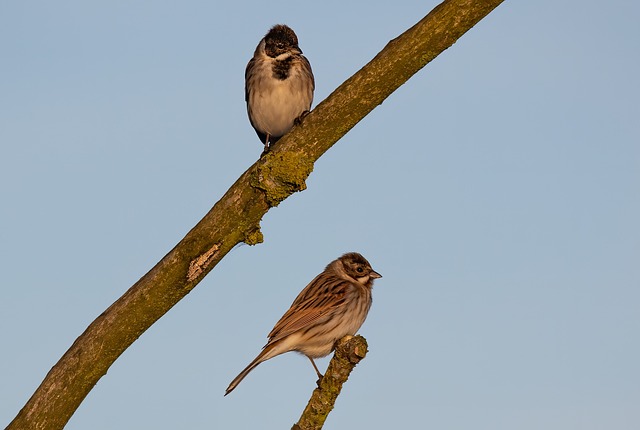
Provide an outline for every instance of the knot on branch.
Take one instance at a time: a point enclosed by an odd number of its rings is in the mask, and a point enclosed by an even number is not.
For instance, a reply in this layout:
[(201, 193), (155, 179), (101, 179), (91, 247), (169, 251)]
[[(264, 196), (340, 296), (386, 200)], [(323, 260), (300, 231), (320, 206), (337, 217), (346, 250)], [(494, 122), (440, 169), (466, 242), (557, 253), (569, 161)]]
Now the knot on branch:
[(305, 180), (313, 170), (313, 160), (302, 153), (279, 151), (275, 148), (266, 154), (258, 161), (256, 172), (251, 179), (251, 185), (265, 192), (267, 202), (270, 207), (275, 207), (282, 201), (295, 192), (305, 190), (306, 186)]
[(345, 360), (354, 365), (358, 364), (366, 355), (368, 346), (365, 338), (359, 335), (355, 336), (351, 336), (347, 335), (336, 342), (335, 349), (335, 353), (337, 358)]
[(256, 245), (262, 243), (263, 243), (264, 239), (263, 235), (259, 227), (259, 225), (257, 228), (253, 229), (246, 234), (244, 239), (244, 243), (248, 245)]

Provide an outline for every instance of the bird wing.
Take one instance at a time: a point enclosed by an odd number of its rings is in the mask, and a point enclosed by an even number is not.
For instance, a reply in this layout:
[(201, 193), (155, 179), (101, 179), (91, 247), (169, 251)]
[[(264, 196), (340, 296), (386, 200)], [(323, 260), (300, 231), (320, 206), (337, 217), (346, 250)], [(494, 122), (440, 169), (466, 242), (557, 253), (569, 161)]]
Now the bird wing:
[(294, 301), (289, 309), (275, 325), (269, 335), (269, 343), (275, 342), (297, 331), (308, 327), (319, 319), (330, 315), (345, 305), (345, 297), (347, 293), (348, 282), (336, 276), (327, 277), (326, 273), (317, 276), (298, 296)]
[(312, 72), (311, 66), (308, 60), (304, 55), (300, 55), (300, 57), (304, 65), (303, 70), (307, 76), (311, 81), (312, 85), (312, 93), (315, 89), (315, 81), (314, 76)]
[(249, 75), (251, 74), (256, 62), (255, 57), (248, 62), (248, 63), (245, 70), (245, 102), (249, 102), (249, 93), (248, 84), (247, 86)]

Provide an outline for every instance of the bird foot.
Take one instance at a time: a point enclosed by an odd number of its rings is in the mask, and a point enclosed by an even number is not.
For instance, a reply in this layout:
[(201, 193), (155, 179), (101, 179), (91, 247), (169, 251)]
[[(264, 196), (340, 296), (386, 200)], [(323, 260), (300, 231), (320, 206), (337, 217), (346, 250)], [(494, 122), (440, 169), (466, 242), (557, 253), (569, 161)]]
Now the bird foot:
[(296, 118), (294, 120), (294, 125), (300, 125), (303, 120), (310, 112), (311, 111), (305, 110)]

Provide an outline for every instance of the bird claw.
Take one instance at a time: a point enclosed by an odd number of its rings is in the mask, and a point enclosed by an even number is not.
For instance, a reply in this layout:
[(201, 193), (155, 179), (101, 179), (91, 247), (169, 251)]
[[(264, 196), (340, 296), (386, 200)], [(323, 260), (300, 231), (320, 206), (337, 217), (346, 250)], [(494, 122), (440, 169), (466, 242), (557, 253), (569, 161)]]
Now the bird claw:
[(296, 118), (294, 120), (294, 125), (298, 125), (301, 124), (302, 120), (311, 112), (307, 110), (305, 110)]

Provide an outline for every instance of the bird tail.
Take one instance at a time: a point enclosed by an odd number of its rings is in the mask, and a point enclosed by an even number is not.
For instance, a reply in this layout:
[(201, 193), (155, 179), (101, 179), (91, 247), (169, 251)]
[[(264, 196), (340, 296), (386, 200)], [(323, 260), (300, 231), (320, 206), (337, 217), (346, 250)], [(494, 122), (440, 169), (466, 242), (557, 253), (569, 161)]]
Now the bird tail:
[(243, 379), (256, 367), (261, 363), (283, 352), (274, 351), (273, 344), (269, 345), (269, 343), (252, 362), (243, 370), (240, 373), (229, 385), (225, 392), (224, 396), (225, 396), (232, 392)]

